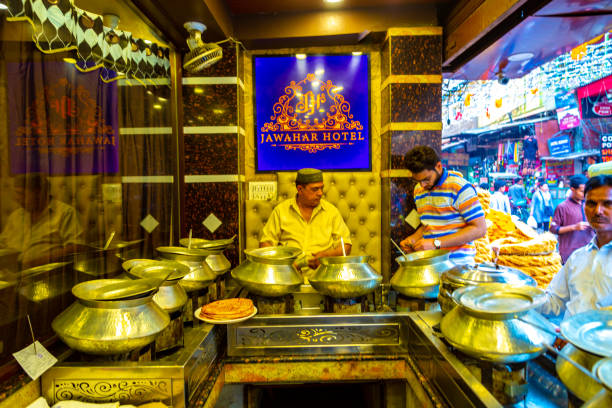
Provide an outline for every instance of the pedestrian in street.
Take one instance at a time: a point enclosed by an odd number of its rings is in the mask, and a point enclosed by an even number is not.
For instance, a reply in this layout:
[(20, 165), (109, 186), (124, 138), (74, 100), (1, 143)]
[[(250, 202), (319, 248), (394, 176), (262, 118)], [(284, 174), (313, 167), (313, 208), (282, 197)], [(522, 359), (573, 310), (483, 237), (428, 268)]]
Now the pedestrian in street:
[(525, 207), (527, 203), (527, 198), (523, 180), (524, 179), (520, 178), (515, 180), (514, 184), (509, 188), (508, 193), (511, 206), (513, 213), (517, 213), (518, 207)]
[(506, 186), (506, 182), (501, 179), (497, 179), (494, 183), (494, 192), (491, 198), (490, 203), (490, 207), (497, 210), (505, 212), (509, 214), (511, 210), (510, 205), (509, 199), (504, 193)]
[(540, 232), (548, 231), (551, 217), (553, 216), (554, 210), (552, 199), (548, 186), (544, 179), (540, 179), (538, 182), (538, 187), (533, 195), (532, 201), (531, 214), (535, 219), (537, 223), (537, 227)]
[(569, 181), (570, 190), (570, 195), (566, 200), (559, 204), (555, 210), (552, 222), (551, 221), (550, 232), (557, 234), (559, 243), (559, 251), (563, 265), (572, 253), (577, 249), (582, 247), (591, 241), (595, 233), (587, 221), (584, 209), (584, 189), (588, 179), (582, 173), (571, 177)]

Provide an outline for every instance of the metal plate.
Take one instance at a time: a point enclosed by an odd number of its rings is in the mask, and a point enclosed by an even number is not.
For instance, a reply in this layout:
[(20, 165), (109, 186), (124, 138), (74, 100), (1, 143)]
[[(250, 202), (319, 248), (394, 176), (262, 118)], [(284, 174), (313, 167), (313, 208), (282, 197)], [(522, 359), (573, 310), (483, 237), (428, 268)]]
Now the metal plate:
[(597, 376), (605, 387), (610, 391), (612, 391), (612, 358), (606, 358), (597, 363), (594, 369)]
[(149, 259), (131, 259), (122, 263), (122, 268), (126, 271), (128, 271), (134, 267), (138, 265), (145, 264), (150, 264), (156, 262), (155, 260)]
[(519, 315), (540, 305), (545, 300), (544, 291), (538, 288), (529, 286), (519, 286), (499, 283), (497, 284), (487, 284), (476, 286), (462, 288), (457, 290), (453, 293), (453, 297), (456, 302), (469, 312), (477, 313), (481, 317), (511, 317)]
[(247, 320), (251, 318), (257, 314), (257, 309), (255, 306), (253, 311), (249, 315), (242, 317), (233, 319), (221, 320), (205, 318), (200, 316), (200, 314), (202, 307), (200, 307), (194, 312), (194, 316), (198, 319), (211, 324), (233, 324), (242, 322)]
[(284, 260), (297, 258), (302, 253), (301, 249), (287, 246), (273, 246), (271, 247), (265, 247), (253, 249), (244, 250), (244, 253), (249, 256), (256, 258), (274, 260)]
[(593, 310), (581, 313), (573, 316), (561, 323), (561, 332), (566, 339), (575, 346), (585, 351), (605, 357), (612, 357), (612, 311), (604, 310)]
[(127, 273), (138, 278), (152, 278), (161, 279), (166, 278), (165, 281), (172, 281), (181, 279), (191, 272), (189, 267), (176, 261), (154, 261), (151, 263), (142, 263), (131, 268)]
[(72, 288), (72, 292), (75, 297), (85, 300), (116, 300), (131, 297), (144, 296), (154, 291), (157, 288), (147, 280), (111, 279), (98, 279), (84, 282), (76, 285)]
[[(220, 249), (225, 248), (234, 243), (234, 238), (226, 239), (212, 240), (208, 240), (200, 238), (191, 238), (191, 248), (198, 249)], [(179, 240), (180, 245), (187, 247), (189, 246), (189, 238), (183, 238)]]

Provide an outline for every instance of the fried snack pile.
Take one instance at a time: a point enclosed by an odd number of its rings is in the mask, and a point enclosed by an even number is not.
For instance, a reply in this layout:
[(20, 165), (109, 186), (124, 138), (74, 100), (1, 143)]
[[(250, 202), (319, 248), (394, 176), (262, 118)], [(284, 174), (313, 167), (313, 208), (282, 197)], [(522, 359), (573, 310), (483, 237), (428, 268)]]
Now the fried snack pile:
[(254, 312), (254, 304), (250, 299), (242, 298), (230, 298), (232, 299), (219, 300), (206, 305), (201, 308), (200, 317), (201, 317), (213, 320), (229, 320), (236, 319), (248, 316)]
[(489, 192), (481, 189), (477, 189), (479, 199), (483, 207), (487, 224), (487, 234), (482, 238), (474, 242), (477, 252), (475, 262), (492, 262), (495, 258), (495, 254), (492, 248), (499, 248), (497, 263), (501, 265), (516, 268), (533, 277), (537, 282), (539, 287), (544, 288), (549, 284), (552, 278), (561, 268), (561, 258), (555, 251), (557, 240), (555, 236), (549, 233), (539, 234), (521, 221), (514, 222), (509, 214), (489, 208), (490, 196)]

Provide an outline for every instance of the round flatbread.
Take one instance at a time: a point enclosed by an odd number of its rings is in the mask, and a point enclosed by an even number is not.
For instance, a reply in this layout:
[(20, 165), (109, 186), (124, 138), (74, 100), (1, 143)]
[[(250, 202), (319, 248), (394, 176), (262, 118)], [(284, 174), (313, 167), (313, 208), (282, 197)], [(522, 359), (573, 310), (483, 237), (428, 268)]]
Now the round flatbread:
[(254, 307), (253, 303), (250, 299), (242, 298), (234, 298), (230, 299), (227, 299), (216, 301), (206, 305), (201, 308), (200, 316), (216, 320), (229, 320), (247, 316), (254, 311)]

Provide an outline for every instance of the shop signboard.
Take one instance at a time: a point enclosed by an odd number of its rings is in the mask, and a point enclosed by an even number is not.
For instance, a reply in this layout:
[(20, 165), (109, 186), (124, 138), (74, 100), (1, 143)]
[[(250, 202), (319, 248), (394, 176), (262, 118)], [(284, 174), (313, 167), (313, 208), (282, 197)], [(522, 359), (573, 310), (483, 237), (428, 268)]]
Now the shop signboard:
[(564, 107), (566, 108), (557, 109), (557, 118), (559, 125), (559, 130), (564, 130), (576, 127), (580, 125), (580, 115), (579, 111), (577, 107)]
[(574, 162), (571, 158), (566, 160), (546, 160), (546, 174), (549, 179), (554, 179), (559, 180), (567, 177), (571, 177), (574, 173)]
[(582, 114), (582, 118), (587, 118), (591, 119), (596, 118), (607, 118), (612, 117), (612, 101), (608, 99), (607, 95), (605, 93), (596, 96), (586, 97), (581, 100)]
[(441, 158), (444, 165), (465, 167), (469, 165), (469, 154), (465, 153), (442, 153)]
[(551, 156), (562, 156), (571, 152), (570, 139), (568, 135), (564, 135), (560, 136), (554, 137), (548, 140), (548, 144), (549, 152)]
[(324, 170), (371, 170), (369, 63), (369, 55), (312, 55), (299, 59), (294, 56), (258, 56), (253, 59), (255, 91), (255, 123), (256, 172), (291, 171), (306, 167), (312, 167)]
[(602, 161), (605, 162), (612, 161), (612, 134), (602, 134), (601, 137), (601, 153)]

